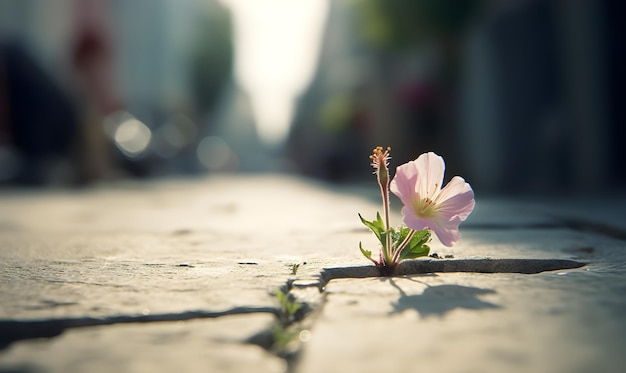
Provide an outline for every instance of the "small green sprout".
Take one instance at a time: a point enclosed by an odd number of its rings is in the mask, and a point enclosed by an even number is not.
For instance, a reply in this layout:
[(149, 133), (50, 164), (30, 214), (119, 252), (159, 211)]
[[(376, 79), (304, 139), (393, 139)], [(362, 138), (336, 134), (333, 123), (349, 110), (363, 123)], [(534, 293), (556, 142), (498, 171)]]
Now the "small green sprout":
[(307, 264), (306, 260), (305, 262), (292, 264), (290, 265), (289, 266), (291, 270), (291, 275), (293, 275), (295, 276), (301, 265), (303, 265)]
[(298, 337), (301, 330), (298, 328), (292, 326), (288, 328), (280, 323), (276, 323), (272, 325), (271, 331), (273, 342), (272, 349), (276, 351), (280, 351), (285, 349), (289, 344), (297, 340)]
[(288, 293), (284, 292), (279, 288), (274, 294), (279, 302), (280, 306), (280, 310), (284, 319), (288, 321), (292, 319), (294, 315), (302, 306), (302, 304), (294, 300), (292, 296), (291, 298)]

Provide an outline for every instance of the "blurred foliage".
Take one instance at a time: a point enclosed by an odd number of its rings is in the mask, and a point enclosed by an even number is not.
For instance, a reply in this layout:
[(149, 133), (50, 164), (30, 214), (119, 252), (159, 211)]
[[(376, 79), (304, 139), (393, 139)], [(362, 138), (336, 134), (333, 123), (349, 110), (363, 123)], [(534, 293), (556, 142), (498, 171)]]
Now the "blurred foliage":
[(359, 28), (362, 35), (367, 42), (377, 47), (385, 49), (402, 49), (432, 38), (444, 38), (453, 37), (463, 32), (470, 21), (481, 7), (483, 0), (352, 0), (356, 6)]
[(234, 59), (233, 30), (231, 13), (221, 5), (212, 5), (208, 11), (202, 15), (197, 36), (192, 46), (192, 53), (190, 74), (192, 90), (196, 107), (201, 111), (207, 111), (212, 108), (225, 85), (231, 77)]
[(352, 97), (346, 93), (331, 94), (324, 103), (319, 113), (321, 126), (324, 131), (331, 133), (338, 133), (348, 128), (355, 109)]

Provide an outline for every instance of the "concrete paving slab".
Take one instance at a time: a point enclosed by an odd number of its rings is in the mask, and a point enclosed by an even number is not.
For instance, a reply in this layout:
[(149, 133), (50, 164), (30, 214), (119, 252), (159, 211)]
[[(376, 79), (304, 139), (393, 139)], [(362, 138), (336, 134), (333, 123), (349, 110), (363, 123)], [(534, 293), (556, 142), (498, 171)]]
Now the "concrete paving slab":
[(54, 339), (37, 339), (16, 343), (0, 356), (0, 371), (45, 372), (227, 372), (280, 372), (286, 369), (286, 362), (257, 346), (240, 342), (258, 330), (268, 327), (273, 321), (272, 315), (236, 315), (207, 320), (194, 320), (143, 324), (135, 323), (72, 329)]
[[(347, 246), (341, 240), (352, 243), (359, 234), (351, 231), (356, 224), (354, 207), (357, 197), (347, 198), (291, 178), (243, 178), (225, 179), (218, 178), (201, 181), (134, 184), (77, 192), (66, 191), (5, 193), (1, 198), (0, 260), (2, 282), (0, 294), (5, 301), (0, 307), (0, 318), (17, 319), (88, 316), (103, 317), (121, 314), (165, 313), (199, 309), (221, 311), (229, 308), (251, 306), (264, 307), (276, 304), (269, 292), (286, 284), (293, 264), (307, 262), (299, 271), (317, 273), (333, 257), (328, 251)], [(335, 243), (320, 245), (320, 231), (328, 237), (323, 241)], [(344, 255), (354, 258), (354, 252), (345, 251)]]
[[(610, 231), (586, 228), (610, 221), (618, 207), (585, 221), (585, 216), (564, 211), (562, 205), (510, 200), (478, 200), (476, 210), (462, 226), (462, 241), (449, 249), (433, 240), (430, 250), (448, 259), (421, 260), (418, 266), (406, 265), (407, 274), (423, 273), (426, 267), (438, 273), (388, 279), (373, 278), (378, 273), (358, 251), (358, 243), (377, 251), (377, 240), (360, 223), (356, 213), (374, 217), (380, 203), (370, 193), (358, 188), (332, 186), (294, 177), (262, 175), (143, 182), (124, 182), (78, 190), (5, 190), (0, 193), (0, 331), (4, 349), (0, 349), (0, 371), (95, 371), (113, 366), (122, 371), (286, 371), (292, 372), (385, 370), (394, 371), (493, 371), (504, 369), (515, 371), (580, 371), (593, 365), (609, 371), (624, 361), (616, 349), (626, 342), (616, 331), (624, 326), (625, 247), (619, 224)], [(585, 267), (533, 274), (442, 273), (440, 267), (482, 271), (476, 263), (506, 265), (502, 259), (533, 259), (544, 264), (555, 259), (585, 263)], [(295, 301), (304, 303), (297, 315), (287, 318), (273, 293), (279, 288)], [(393, 224), (400, 224), (399, 202), (394, 200)], [(273, 345), (278, 337), (292, 338), (282, 347)], [(386, 336), (397, 330), (397, 342)]]
[[(247, 322), (259, 316), (276, 320), (281, 308), (272, 292), (288, 286), (293, 276), (293, 264), (299, 264), (298, 278), (314, 278), (326, 266), (363, 263), (353, 250), (341, 252), (348, 244), (356, 245), (359, 236), (368, 238), (367, 232), (357, 230), (355, 205), (375, 210), (358, 196), (345, 196), (304, 180), (285, 177), (243, 176), (142, 183), (129, 182), (80, 190), (5, 190), (0, 195), (0, 337), (2, 343), (0, 371), (34, 364), (40, 371), (84, 371), (85, 365), (73, 358), (74, 345), (90, 345), (86, 337), (95, 333), (108, 343), (123, 345), (125, 331), (149, 335), (173, 323), (210, 319), (207, 325), (218, 331), (234, 328), (247, 331), (238, 335), (238, 342), (225, 347), (218, 343), (210, 348), (232, 357), (239, 348), (244, 359), (254, 350), (261, 368), (269, 358), (269, 366), (285, 369), (285, 361), (245, 341), (272, 328), (268, 323)], [(120, 356), (125, 350), (108, 349), (103, 343), (86, 352), (101, 351), (93, 366), (109, 366), (106, 361), (129, 360), (131, 355)], [(217, 352), (211, 356), (211, 364), (205, 364), (205, 356), (197, 350), (199, 359), (180, 366), (208, 368), (228, 363)], [(171, 355), (171, 363), (159, 364), (161, 371), (172, 371), (178, 360), (177, 355), (161, 353), (162, 360)], [(211, 320), (241, 316), (241, 326)], [(148, 353), (135, 355), (137, 365), (154, 358)], [(172, 349), (187, 349), (178, 343), (164, 343)], [(133, 371), (135, 366), (122, 363), (122, 371)], [(238, 364), (238, 371), (259, 371)], [(150, 338), (136, 342), (149, 346)]]
[(609, 287), (598, 288), (598, 274), (584, 269), (535, 275), (511, 274), (436, 274), (387, 279), (344, 279), (331, 281), (326, 287), (327, 301), (311, 332), (311, 338), (304, 347), (298, 372), (352, 372), (375, 371), (411, 372), (433, 371), (440, 372), (621, 372), (626, 361), (623, 355), (626, 301), (618, 295), (624, 292), (624, 275), (612, 276)]
[[(304, 346), (297, 372), (353, 372), (376, 371), (411, 372), (433, 371), (440, 372), (620, 372), (626, 364), (626, 357), (620, 352), (626, 344), (626, 337), (622, 331), (626, 329), (626, 246), (623, 241), (601, 235), (565, 229), (507, 229), (473, 230), (465, 230), (462, 243), (446, 252), (454, 253), (456, 258), (439, 262), (461, 263), (472, 257), (510, 258), (515, 257), (544, 259), (551, 258), (575, 259), (587, 263), (584, 267), (559, 270), (534, 274), (502, 273), (431, 273), (390, 278), (331, 278), (325, 285), (325, 303), (311, 330), (311, 338)], [(428, 266), (428, 260), (422, 260), (405, 270)]]

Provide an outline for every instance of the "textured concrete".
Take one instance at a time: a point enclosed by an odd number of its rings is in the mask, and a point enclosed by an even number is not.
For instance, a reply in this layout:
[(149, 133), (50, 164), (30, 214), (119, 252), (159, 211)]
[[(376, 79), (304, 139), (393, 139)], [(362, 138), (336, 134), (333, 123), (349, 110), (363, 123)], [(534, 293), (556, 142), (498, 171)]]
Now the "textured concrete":
[(286, 370), (286, 363), (281, 359), (253, 345), (247, 345), (240, 343), (254, 333), (272, 323), (271, 315), (235, 315), (206, 320), (175, 321), (146, 324), (118, 324), (72, 329), (53, 339), (37, 339), (15, 344), (2, 358), (2, 366), (25, 371), (82, 372), (192, 372), (198, 371), (213, 372), (278, 372)]
[[(621, 350), (626, 340), (621, 330), (626, 330), (626, 242), (625, 201), (620, 199), (523, 201), (478, 199), (476, 210), (462, 226), (462, 241), (452, 249), (433, 242), (431, 251), (447, 259), (425, 259), (401, 265), (398, 277), (382, 279), (358, 250), (358, 241), (376, 251), (376, 239), (358, 222), (357, 212), (372, 218), (378, 208), (375, 184), (355, 187), (332, 187), (296, 177), (262, 176), (221, 176), (202, 179), (115, 183), (81, 190), (3, 190), (0, 198), (0, 371), (82, 372), (87, 371), (361, 372), (381, 370), (403, 372), (433, 371), (442, 372), (553, 372), (618, 371), (626, 362)], [(294, 315), (287, 315), (274, 293), (280, 289), (302, 305)], [(396, 209), (392, 222), (401, 223)], [(294, 276), (293, 264), (301, 264)]]

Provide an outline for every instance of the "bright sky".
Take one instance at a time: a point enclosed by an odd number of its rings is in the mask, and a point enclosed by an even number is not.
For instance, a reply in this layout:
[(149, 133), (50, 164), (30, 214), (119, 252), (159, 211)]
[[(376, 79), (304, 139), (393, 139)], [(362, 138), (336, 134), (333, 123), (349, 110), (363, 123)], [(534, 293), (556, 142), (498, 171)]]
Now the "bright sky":
[(235, 72), (238, 83), (250, 96), (258, 132), (262, 141), (269, 145), (278, 145), (286, 138), (292, 118), (297, 96), (301, 94), (310, 82), (316, 66), (321, 38), (328, 9), (328, 0), (221, 0), (232, 9), (234, 18), (236, 59)]

